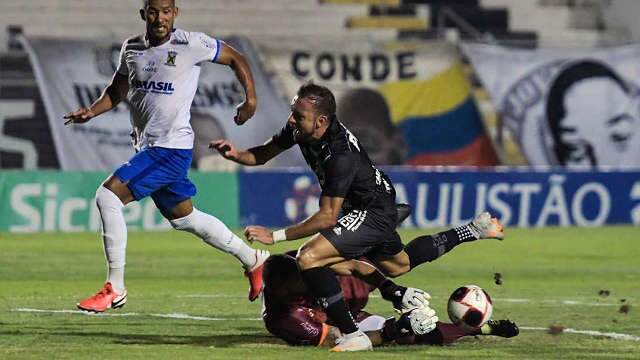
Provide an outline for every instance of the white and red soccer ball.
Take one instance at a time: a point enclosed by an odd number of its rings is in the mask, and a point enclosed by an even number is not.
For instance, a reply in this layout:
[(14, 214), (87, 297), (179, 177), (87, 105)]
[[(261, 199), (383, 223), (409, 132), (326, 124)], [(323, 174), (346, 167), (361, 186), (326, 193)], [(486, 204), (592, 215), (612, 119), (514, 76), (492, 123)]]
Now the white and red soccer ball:
[(451, 295), (449, 299), (447, 309), (449, 317), (454, 324), (469, 329), (476, 329), (481, 327), (486, 324), (491, 317), (493, 308), (490, 296), (481, 288), (475, 285), (466, 285), (455, 290)]

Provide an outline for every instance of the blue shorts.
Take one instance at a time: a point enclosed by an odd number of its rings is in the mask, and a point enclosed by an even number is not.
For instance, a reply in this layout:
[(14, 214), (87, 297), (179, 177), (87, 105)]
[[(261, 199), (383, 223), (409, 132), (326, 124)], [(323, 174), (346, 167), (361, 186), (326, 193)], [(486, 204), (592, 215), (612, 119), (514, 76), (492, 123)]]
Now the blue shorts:
[(152, 198), (158, 208), (165, 216), (179, 203), (194, 196), (196, 192), (196, 186), (186, 177), (192, 161), (192, 149), (173, 149), (157, 147), (149, 147), (135, 154), (128, 162), (117, 169), (113, 174), (127, 185), (136, 200), (140, 200), (148, 196)]

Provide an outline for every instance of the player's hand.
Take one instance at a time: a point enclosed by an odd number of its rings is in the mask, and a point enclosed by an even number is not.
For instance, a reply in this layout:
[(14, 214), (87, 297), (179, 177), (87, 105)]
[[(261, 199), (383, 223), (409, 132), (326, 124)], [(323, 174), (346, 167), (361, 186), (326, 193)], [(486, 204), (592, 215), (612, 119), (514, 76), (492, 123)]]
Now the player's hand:
[(247, 100), (240, 104), (236, 108), (236, 114), (234, 120), (237, 125), (242, 125), (254, 115), (256, 110), (256, 100)]
[(428, 307), (418, 309), (414, 309), (411, 313), (408, 314), (411, 326), (411, 328), (416, 335), (421, 335), (429, 333), (435, 329), (439, 320), (434, 310)]
[(273, 235), (271, 230), (262, 226), (253, 225), (246, 227), (244, 234), (247, 239), (251, 243), (255, 241), (266, 245), (270, 245), (274, 244)]
[(432, 297), (429, 294), (422, 290), (415, 288), (407, 288), (403, 295), (402, 300), (400, 306), (396, 310), (402, 313), (410, 311), (414, 309), (428, 308), (430, 298)]
[(95, 116), (95, 115), (91, 109), (86, 107), (82, 107), (82, 108), (67, 114), (64, 117), (65, 121), (64, 125), (73, 124), (80, 124), (85, 123)]
[(234, 161), (238, 159), (238, 152), (236, 147), (229, 141), (225, 139), (221, 139), (217, 140), (209, 142), (209, 148), (215, 149), (225, 158), (229, 160), (233, 160)]

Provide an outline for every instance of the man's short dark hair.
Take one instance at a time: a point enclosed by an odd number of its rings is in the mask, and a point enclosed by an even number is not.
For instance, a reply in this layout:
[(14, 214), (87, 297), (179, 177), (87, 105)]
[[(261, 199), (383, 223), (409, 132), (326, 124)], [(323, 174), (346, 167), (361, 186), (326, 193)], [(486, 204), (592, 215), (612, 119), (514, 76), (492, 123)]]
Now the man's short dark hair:
[[(148, 5), (150, 0), (142, 0), (142, 8), (145, 9)], [(176, 0), (172, 0), (172, 3), (175, 7)]]
[(561, 122), (566, 117), (565, 98), (570, 88), (581, 81), (588, 79), (599, 78), (606, 78), (619, 85), (625, 93), (629, 93), (631, 89), (627, 83), (606, 64), (600, 61), (594, 60), (580, 60), (571, 63), (562, 68), (556, 78), (552, 82), (547, 97), (545, 112), (547, 121), (554, 143), (554, 151), (557, 159), (562, 165), (566, 165), (567, 159), (570, 153), (570, 149), (562, 143), (560, 135)]
[(299, 88), (297, 93), (298, 99), (306, 98), (311, 100), (315, 106), (316, 111), (320, 114), (332, 118), (336, 112), (336, 101), (332, 92), (326, 87), (313, 83), (313, 81), (308, 81)]
[(298, 267), (295, 258), (286, 254), (278, 254), (276, 255), (272, 255), (267, 259), (265, 263), (263, 277), (265, 286), (275, 289), (283, 286), (294, 276), (298, 275)]

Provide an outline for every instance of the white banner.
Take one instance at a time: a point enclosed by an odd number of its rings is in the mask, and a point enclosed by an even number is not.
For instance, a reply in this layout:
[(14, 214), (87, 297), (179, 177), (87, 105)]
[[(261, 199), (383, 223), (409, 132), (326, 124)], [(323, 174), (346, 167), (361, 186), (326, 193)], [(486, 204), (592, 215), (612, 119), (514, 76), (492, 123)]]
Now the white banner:
[(561, 165), (573, 168), (619, 168), (640, 167), (640, 103), (639, 99), (640, 71), (640, 45), (593, 50), (543, 49), (526, 50), (505, 48), (491, 45), (465, 44), (462, 49), (470, 59), (483, 85), (490, 95), (505, 124), (516, 136), (526, 157), (532, 165)]
[[(100, 41), (76, 40), (53, 38), (29, 38), (23, 43), (29, 52), (48, 117), (60, 165), (63, 170), (112, 170), (128, 160), (133, 154), (129, 133), (131, 129), (128, 107), (123, 103), (113, 110), (98, 117), (84, 125), (64, 126), (63, 115), (81, 106), (88, 106), (98, 97), (110, 81), (117, 63), (121, 43), (106, 40)], [(229, 138), (241, 149), (261, 144), (283, 126), (288, 116), (288, 104), (275, 90), (267, 76), (263, 71), (254, 49), (247, 40), (236, 38), (224, 39), (246, 56), (253, 71), (258, 97), (258, 108), (255, 116), (243, 126), (237, 126), (233, 121), (235, 106), (244, 100), (244, 91), (231, 69), (225, 66), (209, 64), (203, 66), (197, 93), (192, 104), (192, 122), (196, 135), (194, 158), (199, 168), (213, 170), (226, 168), (230, 164), (207, 148), (208, 141), (223, 137)], [(303, 165), (303, 159), (297, 152), (289, 151), (269, 164), (273, 166)]]

